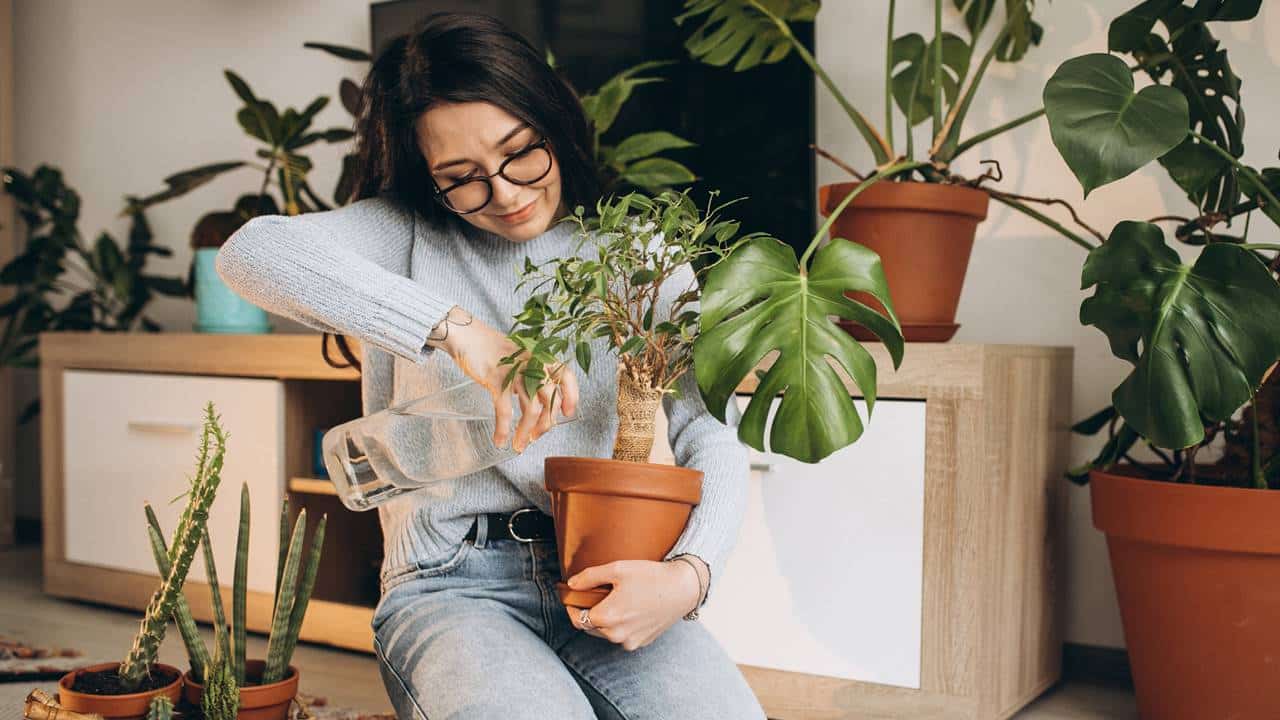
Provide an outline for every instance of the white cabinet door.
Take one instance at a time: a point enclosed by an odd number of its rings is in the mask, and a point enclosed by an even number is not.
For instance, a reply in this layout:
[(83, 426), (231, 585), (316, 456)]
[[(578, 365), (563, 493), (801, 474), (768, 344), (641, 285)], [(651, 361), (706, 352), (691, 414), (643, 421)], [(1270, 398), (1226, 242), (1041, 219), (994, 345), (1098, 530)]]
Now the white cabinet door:
[(914, 688), (920, 686), (925, 424), (925, 402), (882, 400), (875, 405), (874, 416), (861, 439), (817, 464), (804, 464), (779, 455), (753, 452), (748, 509), (735, 549), (721, 572), (701, 618), (738, 664)]
[[(206, 402), (212, 401), (228, 436), (222, 479), (208, 523), (221, 583), (228, 586), (232, 582), (241, 482), (248, 482), (252, 514), (248, 580), (250, 590), (273, 591), (278, 538), (278, 520), (284, 489), (283, 383), (273, 380), (68, 370), (64, 375), (65, 552), (69, 561), (158, 575), (145, 528), (144, 503), (151, 503), (170, 542), (186, 499), (170, 502), (185, 492), (195, 471)], [(198, 551), (188, 577), (202, 582), (206, 579), (202, 557)]]

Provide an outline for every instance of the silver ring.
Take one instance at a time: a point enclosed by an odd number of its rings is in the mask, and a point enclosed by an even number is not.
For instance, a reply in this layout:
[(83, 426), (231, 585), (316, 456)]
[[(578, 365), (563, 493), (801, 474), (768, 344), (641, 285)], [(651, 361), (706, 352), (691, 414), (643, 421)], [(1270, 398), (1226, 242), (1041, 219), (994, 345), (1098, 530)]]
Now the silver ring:
[(584, 629), (595, 629), (589, 617), (590, 608), (581, 608), (579, 619), (580, 623)]

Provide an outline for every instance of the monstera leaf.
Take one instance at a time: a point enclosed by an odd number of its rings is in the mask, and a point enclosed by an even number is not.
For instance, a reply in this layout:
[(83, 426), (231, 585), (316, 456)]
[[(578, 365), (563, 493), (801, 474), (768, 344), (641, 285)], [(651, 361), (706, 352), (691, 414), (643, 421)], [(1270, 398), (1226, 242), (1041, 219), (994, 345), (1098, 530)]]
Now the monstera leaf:
[(713, 66), (725, 66), (736, 58), (735, 71), (742, 71), (759, 65), (779, 62), (789, 54), (793, 46), (785, 23), (795, 21), (813, 21), (820, 8), (819, 0), (686, 0), (684, 13), (674, 19), (678, 25), (693, 16), (708, 15), (686, 42), (686, 48), (695, 59)]
[[(693, 347), (697, 383), (711, 412), (724, 422), (726, 405), (738, 385), (770, 351), (779, 351), (773, 365), (763, 374), (739, 425), (739, 438), (750, 447), (765, 451), (764, 435), (773, 398), (781, 392), (783, 396), (770, 428), (768, 449), (811, 464), (858, 439), (864, 426), (841, 378), (830, 363), (837, 363), (860, 388), (870, 413), (876, 397), (876, 366), (869, 352), (829, 318), (834, 315), (866, 326), (885, 342), (897, 367), (904, 348), (901, 330), (893, 311), (879, 257), (866, 247), (838, 238), (816, 251), (811, 267), (802, 271), (793, 249), (774, 238), (760, 238), (742, 244), (709, 271), (702, 296), (700, 334)], [(867, 291), (888, 309), (887, 317), (845, 296), (845, 291)]]
[[(897, 38), (892, 45), (894, 72), (892, 79), (892, 91), (895, 102), (913, 126), (931, 117), (937, 90), (934, 86), (934, 44), (926, 42), (920, 34), (912, 33)], [(969, 46), (962, 38), (950, 33), (943, 33), (942, 60), (943, 70), (941, 77), (944, 95), (948, 103), (953, 102), (967, 73), (969, 64)]]
[(1086, 196), (1094, 189), (1126, 176), (1179, 145), (1188, 135), (1189, 122), (1186, 98), (1175, 89), (1163, 86), (1149, 86), (1136, 93), (1130, 71), (1121, 59), (1105, 54), (1088, 54), (1064, 62), (1045, 86), (1044, 94), (1045, 108), (1054, 144), (1082, 185)]
[(1096, 287), (1096, 291), (1080, 305), (1081, 324), (1094, 325), (1108, 336), (1113, 354), (1134, 364), (1134, 370), (1111, 396), (1118, 412), (1133, 429), (1156, 445), (1172, 448), (1188, 447), (1202, 440), (1204, 423), (1226, 419), (1251, 397), (1265, 372), (1280, 356), (1280, 286), (1265, 265), (1250, 251), (1228, 243), (1208, 244), (1192, 266), (1183, 265), (1177, 253), (1166, 245), (1159, 227), (1144, 222), (1121, 222), (1106, 242), (1090, 253), (1083, 270), (1082, 288)]

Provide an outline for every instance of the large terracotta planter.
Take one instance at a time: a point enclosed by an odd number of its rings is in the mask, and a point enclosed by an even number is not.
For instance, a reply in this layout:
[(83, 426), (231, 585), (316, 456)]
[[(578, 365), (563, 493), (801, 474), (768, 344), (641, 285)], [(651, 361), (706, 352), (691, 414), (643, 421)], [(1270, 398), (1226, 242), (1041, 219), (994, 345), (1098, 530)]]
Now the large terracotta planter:
[[(888, 283), (890, 296), (908, 342), (946, 342), (956, 333), (955, 315), (978, 223), (986, 218), (989, 201), (987, 193), (964, 186), (908, 182), (878, 182), (859, 195), (835, 221), (830, 235), (862, 244), (880, 255)], [(819, 208), (824, 215), (829, 215), (858, 184), (843, 183), (819, 187)], [(845, 321), (838, 322), (860, 340), (878, 340), (872, 333)], [(848, 294), (876, 309), (883, 309), (877, 301), (863, 293)]]
[(1152, 720), (1197, 720), (1280, 717), (1280, 520), (1280, 492), (1180, 484), (1142, 479), (1121, 469), (1091, 473), (1093, 524), (1106, 534), (1141, 718)]
[[(548, 457), (545, 461), (545, 485), (550, 494), (560, 561), (561, 577), (566, 579), (586, 568), (621, 560), (662, 560), (682, 534), (692, 508), (701, 500), (702, 472), (668, 465), (630, 462), (596, 458)], [(607, 596), (610, 588), (574, 591), (561, 581), (556, 587), (564, 605), (591, 607)]]
[[(250, 685), (239, 689), (240, 704), (237, 716), (238, 720), (287, 720), (292, 700), (296, 697), (299, 683), (299, 674), (297, 668), (291, 665), (285, 679), (268, 685)], [(193, 680), (189, 672), (184, 675), (184, 695), (188, 703), (200, 707), (205, 686)], [(247, 679), (256, 681), (260, 679), (265, 669), (265, 660), (245, 660), (245, 674)]]
[(180, 699), (182, 687), (182, 672), (176, 667), (160, 664), (153, 665), (153, 671), (163, 671), (174, 676), (174, 681), (163, 687), (143, 692), (121, 695), (100, 695), (78, 692), (71, 689), (80, 673), (105, 671), (119, 667), (118, 661), (89, 666), (68, 673), (59, 680), (58, 699), (60, 705), (70, 711), (87, 714), (97, 714), (109, 719), (132, 718), (144, 718), (152, 699), (158, 695), (165, 695), (176, 705)]

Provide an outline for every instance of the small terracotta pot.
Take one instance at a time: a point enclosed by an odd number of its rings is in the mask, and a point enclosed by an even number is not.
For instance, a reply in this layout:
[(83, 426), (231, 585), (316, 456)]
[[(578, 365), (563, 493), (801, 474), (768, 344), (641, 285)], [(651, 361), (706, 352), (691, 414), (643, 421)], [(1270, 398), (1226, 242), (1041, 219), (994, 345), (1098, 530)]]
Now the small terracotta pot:
[[(831, 236), (852, 241), (874, 250), (881, 258), (893, 304), (908, 342), (946, 342), (956, 333), (955, 315), (978, 223), (986, 218), (989, 201), (988, 193), (963, 186), (913, 182), (878, 182), (856, 198), (833, 224)], [(819, 187), (819, 210), (828, 216), (859, 183), (841, 183)], [(872, 333), (845, 320), (838, 323), (860, 340), (879, 340)], [(846, 294), (880, 311), (884, 307), (871, 296), (861, 293)]]
[(1273, 491), (1178, 484), (1140, 478), (1122, 466), (1109, 472), (1091, 472), (1093, 525), (1106, 533), (1140, 716), (1160, 720), (1203, 720), (1207, 718), (1273, 718), (1280, 712), (1280, 519), (1280, 491)]
[[(683, 531), (692, 508), (700, 502), (703, 473), (697, 470), (653, 463), (639, 463), (597, 458), (547, 457), (544, 464), (545, 486), (550, 494), (560, 561), (561, 577), (566, 580), (584, 569), (618, 560), (631, 559), (661, 561), (671, 549)], [(561, 581), (556, 587), (564, 605), (591, 607), (607, 596), (610, 588), (574, 591)]]
[[(292, 700), (296, 697), (299, 684), (299, 673), (296, 667), (290, 665), (285, 679), (268, 685), (252, 685), (239, 689), (240, 703), (237, 720), (287, 720)], [(184, 695), (188, 703), (197, 706), (201, 704), (204, 686), (194, 680), (188, 671), (184, 676)], [(265, 669), (265, 660), (245, 660), (245, 673), (247, 680), (259, 680)]]
[(163, 687), (143, 692), (121, 695), (97, 695), (78, 692), (71, 689), (80, 673), (104, 671), (120, 667), (118, 662), (91, 665), (68, 673), (59, 680), (58, 701), (63, 708), (74, 712), (100, 715), (105, 718), (144, 718), (152, 699), (158, 695), (165, 695), (176, 705), (181, 697), (182, 681), (182, 672), (176, 667), (156, 663), (152, 668), (166, 671), (176, 677), (173, 682)]

